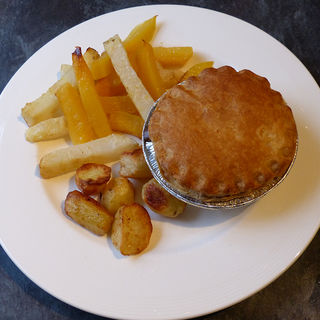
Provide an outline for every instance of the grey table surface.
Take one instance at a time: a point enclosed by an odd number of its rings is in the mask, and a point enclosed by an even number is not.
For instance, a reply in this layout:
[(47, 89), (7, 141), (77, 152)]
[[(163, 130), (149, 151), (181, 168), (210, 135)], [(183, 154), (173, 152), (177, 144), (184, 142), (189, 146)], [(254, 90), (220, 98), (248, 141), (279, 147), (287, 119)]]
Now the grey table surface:
[[(320, 80), (320, 0), (256, 0), (174, 1), (109, 1), (95, 0), (91, 1), (75, 0), (64, 1), (60, 0), (44, 1), (38, 0), (0, 1), (0, 92), (18, 69), (30, 56), (55, 36), (81, 22), (101, 14), (128, 7), (152, 4), (181, 4), (198, 6), (215, 10), (240, 18), (262, 29), (281, 42), (299, 58), (319, 84)], [(313, 320), (320, 319), (320, 234), (319, 232), (299, 259), (280, 277), (264, 289), (243, 301), (226, 309), (197, 319), (214, 319), (218, 320), (237, 319), (303, 319)], [(41, 289), (24, 275), (9, 258), (0, 246), (0, 319), (53, 319), (57, 320), (74, 319), (98, 320), (103, 318), (77, 309), (53, 297)]]

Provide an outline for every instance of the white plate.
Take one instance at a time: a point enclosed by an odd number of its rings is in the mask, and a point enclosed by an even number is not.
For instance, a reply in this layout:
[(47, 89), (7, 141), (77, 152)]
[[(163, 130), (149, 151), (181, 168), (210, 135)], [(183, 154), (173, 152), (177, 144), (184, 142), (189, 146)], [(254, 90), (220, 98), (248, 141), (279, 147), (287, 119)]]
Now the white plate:
[[(138, 7), (110, 13), (85, 22), (60, 35), (42, 48), (25, 63), (7, 85), (0, 98), (0, 122), (1, 222), (0, 226), (1, 244), (18, 267), (39, 286), (56, 297), (72, 305), (93, 313), (115, 318), (138, 319), (166, 319), (189, 318), (219, 310), (240, 301), (267, 285), (289, 267), (308, 245), (319, 227), (320, 185), (318, 165), (320, 161), (320, 95), (318, 86), (303, 65), (281, 44), (262, 31), (242, 21), (221, 13), (193, 7), (164, 5)], [(89, 46), (102, 50), (103, 41), (118, 32), (123, 39), (132, 27), (153, 15), (158, 15), (159, 30), (154, 42), (166, 45), (192, 45), (201, 60), (213, 59), (216, 66), (230, 65), (238, 69), (248, 68), (269, 79), (273, 88), (282, 92), (293, 111), (297, 122), (300, 140), (297, 160), (287, 179), (269, 195), (246, 209), (223, 212), (209, 212), (189, 207), (183, 216), (175, 220), (166, 219), (152, 214), (154, 229), (149, 250), (142, 255), (134, 257), (121, 257), (112, 247), (110, 240), (93, 235), (66, 218), (61, 209), (64, 198), (73, 185), (72, 174), (45, 181), (39, 178), (37, 164), (39, 157), (48, 151), (62, 145), (64, 141), (35, 144), (27, 143), (24, 138), (26, 126), (20, 115), (20, 109), (26, 102), (35, 99), (56, 80), (60, 63), (71, 63), (71, 53), (77, 44), (85, 48)]]

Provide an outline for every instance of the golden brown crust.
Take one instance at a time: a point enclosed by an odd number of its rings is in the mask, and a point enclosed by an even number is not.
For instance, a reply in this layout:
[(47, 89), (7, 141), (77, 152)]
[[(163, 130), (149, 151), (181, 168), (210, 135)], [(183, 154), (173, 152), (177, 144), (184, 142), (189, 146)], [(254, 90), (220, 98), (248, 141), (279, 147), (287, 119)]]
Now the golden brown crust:
[(87, 195), (97, 194), (103, 191), (107, 183), (111, 177), (111, 167), (102, 164), (92, 163), (86, 163), (76, 170), (75, 180), (76, 184), (83, 193)]
[(98, 202), (94, 199), (76, 190), (68, 193), (65, 202), (65, 213), (71, 218), (79, 224), (85, 228), (96, 234), (101, 236), (107, 233), (110, 229), (112, 225), (113, 220), (113, 216)]
[(292, 112), (283, 99), (280, 93), (271, 89), (268, 80), (255, 74), (247, 69), (237, 72), (231, 67), (226, 66), (217, 69), (211, 68), (205, 70), (197, 77), (191, 77), (180, 85), (173, 87), (159, 102), (157, 108), (151, 118), (149, 126), (150, 137), (153, 142), (158, 162), (166, 179), (180, 189), (198, 194), (210, 196), (230, 196), (248, 192), (261, 187), (282, 176), (294, 158), (297, 138), (297, 131)]

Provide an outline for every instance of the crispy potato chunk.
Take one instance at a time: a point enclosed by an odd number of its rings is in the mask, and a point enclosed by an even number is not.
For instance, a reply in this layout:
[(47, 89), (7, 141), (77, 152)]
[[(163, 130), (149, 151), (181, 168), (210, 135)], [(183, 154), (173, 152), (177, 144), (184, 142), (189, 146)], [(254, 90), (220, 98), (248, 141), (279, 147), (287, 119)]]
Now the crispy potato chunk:
[(130, 152), (126, 152), (121, 155), (120, 160), (120, 175), (124, 177), (131, 178), (140, 179), (151, 178), (152, 176), (151, 172), (145, 160), (142, 149), (141, 147)]
[(104, 43), (104, 47), (111, 59), (112, 63), (124, 86), (128, 94), (132, 100), (135, 105), (141, 116), (144, 120), (146, 119), (150, 109), (154, 102), (153, 98), (151, 96), (139, 78), (134, 70), (131, 65), (126, 51), (119, 36), (117, 34)]
[(127, 179), (123, 177), (117, 177), (112, 179), (106, 186), (102, 194), (101, 199), (101, 203), (113, 216), (122, 205), (129, 205), (134, 203), (134, 188), (131, 182)]
[(102, 164), (92, 163), (86, 163), (76, 170), (75, 181), (78, 187), (84, 194), (88, 195), (97, 194), (103, 191), (107, 183), (111, 177), (111, 167)]
[(94, 163), (109, 163), (114, 161), (118, 161), (123, 152), (133, 150), (138, 146), (135, 140), (123, 134), (115, 134), (115, 133), (106, 137), (90, 141), (86, 143), (55, 150), (47, 154), (41, 158), (39, 166), (40, 168), (40, 173), (43, 178), (51, 178), (75, 170), (85, 163), (93, 162)]
[(167, 217), (176, 217), (182, 213), (186, 207), (185, 203), (177, 199), (170, 194), (165, 190), (157, 183), (155, 179), (151, 179), (143, 186), (142, 191), (142, 198), (145, 203), (155, 212)]
[(76, 190), (75, 191), (69, 192), (66, 198), (65, 203), (65, 213), (80, 225), (89, 230), (97, 235), (101, 236), (107, 233), (110, 229), (113, 221), (113, 217), (100, 203)]
[(152, 232), (152, 225), (150, 217), (148, 213), (145, 208), (135, 202), (134, 204), (122, 206), (117, 212), (115, 216), (114, 222), (112, 226), (111, 237), (113, 245), (124, 255), (133, 255), (138, 254), (148, 247)]

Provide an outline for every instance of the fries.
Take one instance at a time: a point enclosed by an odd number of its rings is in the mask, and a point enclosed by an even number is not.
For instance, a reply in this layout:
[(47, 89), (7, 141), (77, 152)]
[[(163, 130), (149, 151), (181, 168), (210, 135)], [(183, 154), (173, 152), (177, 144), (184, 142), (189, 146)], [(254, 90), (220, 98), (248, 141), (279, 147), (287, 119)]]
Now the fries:
[(213, 61), (206, 61), (208, 62), (203, 62), (196, 64), (186, 71), (184, 75), (182, 76), (181, 81), (183, 81), (192, 76), (198, 76), (201, 72), (202, 71), (207, 68), (211, 68), (213, 65)]
[(110, 57), (113, 65), (121, 80), (126, 89), (128, 94), (132, 100), (140, 114), (143, 119), (145, 120), (154, 101), (144, 86), (134, 70), (130, 64), (126, 51), (123, 46), (120, 37), (116, 35), (104, 43), (105, 50), (106, 50)]
[(191, 47), (154, 47), (153, 50), (155, 58), (160, 62), (163, 67), (170, 68), (179, 68), (185, 65), (188, 60), (193, 56), (193, 48)]
[(35, 125), (28, 128), (25, 136), (27, 141), (32, 142), (36, 142), (55, 139), (64, 137), (69, 135), (68, 128), (64, 116), (59, 116), (61, 117), (51, 118), (40, 122)]
[(117, 131), (133, 135), (141, 139), (144, 122), (140, 116), (121, 111), (117, 111), (112, 113), (109, 116), (109, 121), (111, 126), (114, 131)]
[(137, 51), (137, 55), (136, 59), (138, 68), (138, 74), (142, 82), (154, 100), (156, 100), (166, 91), (165, 86), (158, 69), (151, 45), (146, 42), (142, 42), (141, 46)]
[(77, 144), (87, 142), (96, 138), (96, 136), (92, 128), (89, 123), (88, 118), (84, 109), (77, 89), (73, 87), (70, 83), (66, 83), (57, 91), (56, 96), (57, 96), (66, 119), (67, 124), (71, 140), (73, 144)]
[(56, 150), (42, 157), (39, 164), (40, 170), (40, 175), (44, 178), (51, 178), (75, 170), (85, 163), (91, 162), (104, 164), (119, 160), (121, 153), (135, 149), (138, 145), (136, 141), (128, 136), (121, 134), (115, 134), (115, 133), (106, 137), (98, 139), (85, 143)]
[(112, 131), (109, 124), (107, 117), (104, 112), (98, 95), (96, 91), (94, 81), (91, 74), (89, 69), (85, 62), (81, 52), (81, 48), (77, 47), (75, 51), (72, 55), (73, 67), (76, 77), (78, 87), (83, 105), (88, 117), (89, 122), (95, 133), (98, 138), (103, 137), (109, 135)]

